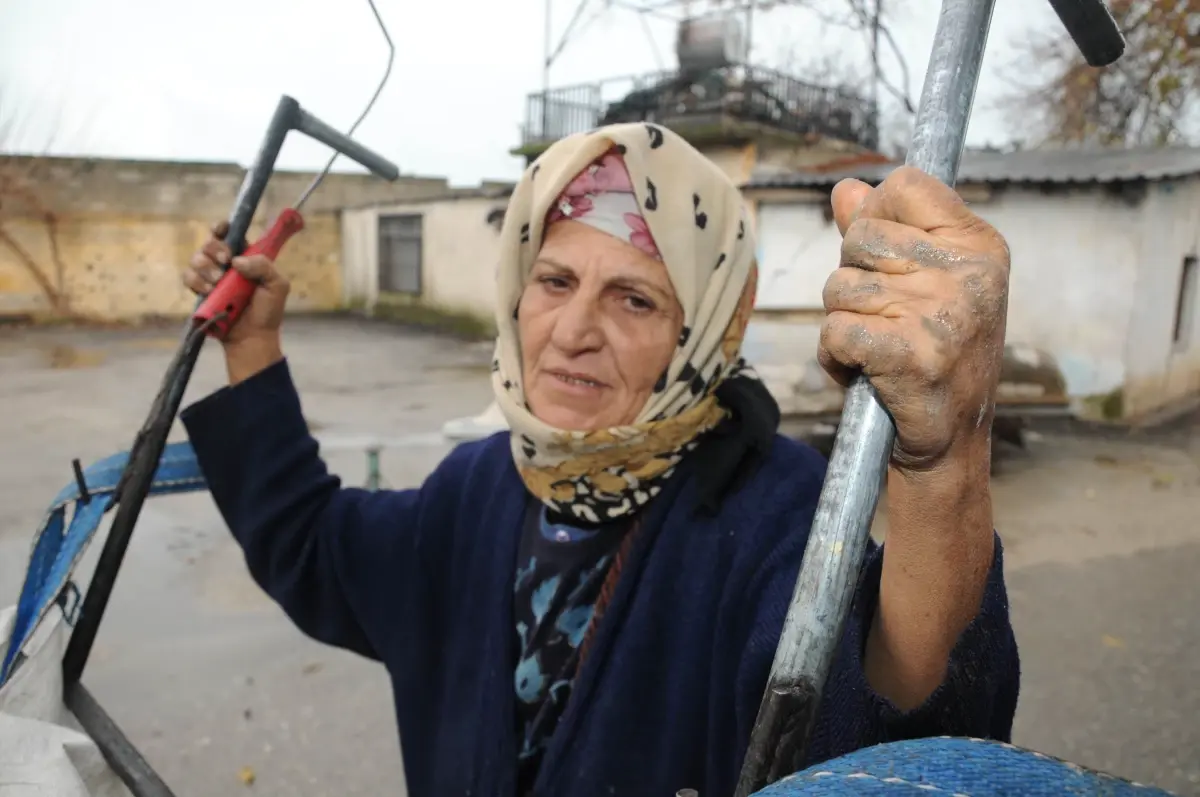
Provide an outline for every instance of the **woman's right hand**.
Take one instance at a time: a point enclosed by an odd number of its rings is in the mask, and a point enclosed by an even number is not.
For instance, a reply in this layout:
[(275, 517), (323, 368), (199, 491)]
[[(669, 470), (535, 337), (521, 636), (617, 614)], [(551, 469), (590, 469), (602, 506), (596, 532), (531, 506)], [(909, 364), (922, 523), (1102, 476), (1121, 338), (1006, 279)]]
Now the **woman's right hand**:
[(288, 281), (278, 272), (270, 259), (262, 255), (231, 258), (231, 251), (223, 240), (228, 231), (228, 223), (222, 220), (212, 228), (210, 237), (192, 257), (182, 276), (184, 284), (196, 294), (206, 297), (224, 274), (222, 265), (227, 263), (257, 285), (249, 302), (222, 341), (230, 384), (236, 384), (282, 359), (280, 333), (289, 287)]
[(185, 285), (197, 295), (206, 296), (216, 285), (224, 273), (223, 265), (228, 264), (257, 285), (252, 298), (230, 329), (223, 342), (227, 349), (247, 341), (278, 341), (290, 284), (276, 269), (272, 261), (263, 255), (231, 258), (231, 250), (223, 240), (228, 231), (228, 223), (222, 220), (212, 228), (210, 237), (192, 257), (182, 276)]

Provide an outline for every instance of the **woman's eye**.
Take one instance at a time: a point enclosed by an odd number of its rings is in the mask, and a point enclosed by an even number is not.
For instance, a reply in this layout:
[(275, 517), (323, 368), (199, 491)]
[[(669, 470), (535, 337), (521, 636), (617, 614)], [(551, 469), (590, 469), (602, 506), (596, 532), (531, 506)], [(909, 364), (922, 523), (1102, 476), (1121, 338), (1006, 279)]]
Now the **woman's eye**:
[(554, 290), (562, 290), (569, 287), (567, 282), (564, 278), (551, 276), (540, 278), (540, 282), (547, 287)]
[(643, 297), (633, 294), (626, 297), (632, 309), (639, 311), (648, 311), (654, 309), (654, 304)]

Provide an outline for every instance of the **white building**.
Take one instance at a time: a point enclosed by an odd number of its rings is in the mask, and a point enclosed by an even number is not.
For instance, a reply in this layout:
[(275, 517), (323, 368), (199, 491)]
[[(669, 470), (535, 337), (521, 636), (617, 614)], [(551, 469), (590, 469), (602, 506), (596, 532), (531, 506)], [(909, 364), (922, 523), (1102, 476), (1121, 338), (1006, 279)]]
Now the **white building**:
[[(1138, 418), (1200, 392), (1200, 148), (990, 152), (965, 152), (957, 186), (974, 211), (1001, 231), (1010, 245), (1012, 259), (1007, 340), (1052, 353), (1075, 400), (1119, 395), (1122, 417)], [(839, 255), (841, 238), (829, 212), (829, 192), (838, 181), (849, 176), (877, 185), (895, 165), (870, 165), (836, 172), (757, 173), (743, 189), (757, 209), (761, 273), (757, 306), (760, 323), (748, 345), (759, 349), (767, 360), (779, 359), (778, 348), (794, 342), (810, 350), (811, 340), (799, 340), (795, 322), (821, 316), (822, 288)]]

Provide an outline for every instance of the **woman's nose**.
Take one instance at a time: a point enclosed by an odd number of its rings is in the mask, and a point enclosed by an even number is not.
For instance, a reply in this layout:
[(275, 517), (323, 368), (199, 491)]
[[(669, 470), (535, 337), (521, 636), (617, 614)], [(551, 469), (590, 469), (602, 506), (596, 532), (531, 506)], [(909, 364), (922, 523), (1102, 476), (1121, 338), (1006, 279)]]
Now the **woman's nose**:
[(601, 310), (599, 298), (577, 290), (569, 300), (559, 307), (552, 333), (552, 341), (556, 347), (567, 353), (574, 353), (599, 348), (603, 339), (601, 328)]

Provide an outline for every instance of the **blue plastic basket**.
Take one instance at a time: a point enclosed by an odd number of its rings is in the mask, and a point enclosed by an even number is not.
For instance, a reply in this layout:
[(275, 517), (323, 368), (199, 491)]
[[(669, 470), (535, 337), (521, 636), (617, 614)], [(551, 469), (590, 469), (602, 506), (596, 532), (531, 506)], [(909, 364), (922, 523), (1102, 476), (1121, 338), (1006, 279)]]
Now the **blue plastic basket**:
[(756, 793), (756, 797), (836, 797), (842, 795), (866, 795), (954, 797), (1060, 797), (1082, 795), (1102, 797), (1171, 797), (1166, 791), (1132, 782), (1008, 744), (980, 739), (936, 737), (877, 745), (823, 763), (786, 778)]

